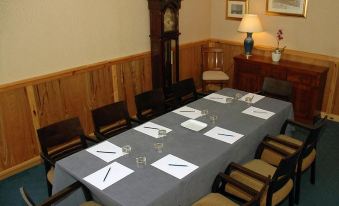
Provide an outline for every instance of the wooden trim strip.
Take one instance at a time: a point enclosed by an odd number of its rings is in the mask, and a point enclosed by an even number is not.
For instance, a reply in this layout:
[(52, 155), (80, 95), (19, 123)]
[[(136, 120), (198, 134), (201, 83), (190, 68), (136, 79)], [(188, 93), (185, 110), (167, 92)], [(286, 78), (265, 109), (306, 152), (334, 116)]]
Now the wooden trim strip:
[(39, 164), (42, 163), (40, 156), (37, 156), (33, 158), (17, 165), (5, 170), (1, 171), (0, 174), (0, 181), (11, 176), (23, 171)]

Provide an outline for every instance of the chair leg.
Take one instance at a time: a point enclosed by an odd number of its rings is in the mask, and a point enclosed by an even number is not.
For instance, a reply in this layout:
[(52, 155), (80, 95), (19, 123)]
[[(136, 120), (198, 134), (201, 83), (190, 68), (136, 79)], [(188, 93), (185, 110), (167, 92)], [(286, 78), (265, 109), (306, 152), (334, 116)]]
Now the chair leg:
[(47, 182), (48, 196), (51, 196), (52, 194), (52, 184), (49, 183), (47, 179), (46, 178)]
[(301, 172), (299, 172), (296, 174), (295, 189), (295, 193), (294, 197), (296, 205), (297, 204), (299, 204), (300, 195), (300, 191), (301, 177)]
[(316, 173), (315, 175), (316, 171), (316, 161), (315, 159), (311, 165), (311, 184), (315, 184), (315, 177)]
[(294, 206), (295, 199), (294, 198), (294, 187), (293, 187), (289, 194), (289, 206)]

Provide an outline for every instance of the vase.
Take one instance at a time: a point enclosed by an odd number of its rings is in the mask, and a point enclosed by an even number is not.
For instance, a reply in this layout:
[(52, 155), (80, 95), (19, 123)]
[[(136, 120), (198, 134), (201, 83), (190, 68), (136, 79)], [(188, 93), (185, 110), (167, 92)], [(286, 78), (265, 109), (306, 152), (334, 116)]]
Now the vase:
[(275, 62), (279, 62), (281, 57), (281, 53), (279, 52), (272, 52), (272, 61)]

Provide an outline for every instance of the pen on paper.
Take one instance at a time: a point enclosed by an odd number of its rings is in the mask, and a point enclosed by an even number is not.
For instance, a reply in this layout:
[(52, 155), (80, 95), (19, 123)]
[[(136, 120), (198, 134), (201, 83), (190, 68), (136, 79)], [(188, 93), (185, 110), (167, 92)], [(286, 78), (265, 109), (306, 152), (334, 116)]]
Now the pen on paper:
[(174, 164), (167, 164), (170, 166), (175, 166), (188, 167), (188, 165)]
[(110, 167), (107, 172), (103, 180), (104, 181), (105, 181), (111, 169), (111, 167)]
[(194, 111), (179, 111), (182, 112), (196, 112)]
[(233, 137), (235, 135), (225, 134), (220, 133), (217, 135), (229, 136)]
[(223, 99), (225, 98), (219, 97), (210, 97), (210, 99)]
[(106, 151), (97, 151), (95, 152), (102, 153), (109, 153), (116, 154), (116, 152)]
[(159, 130), (159, 128), (149, 127), (145, 126), (144, 128), (153, 129)]
[(253, 110), (254, 113), (265, 113), (267, 112), (261, 111)]

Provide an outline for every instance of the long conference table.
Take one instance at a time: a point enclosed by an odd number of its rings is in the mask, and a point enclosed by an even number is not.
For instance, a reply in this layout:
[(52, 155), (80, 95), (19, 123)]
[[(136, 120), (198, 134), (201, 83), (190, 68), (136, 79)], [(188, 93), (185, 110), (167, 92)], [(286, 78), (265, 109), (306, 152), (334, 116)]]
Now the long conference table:
[[(172, 129), (164, 139), (163, 153), (156, 152), (153, 147), (156, 138), (132, 129), (107, 140), (119, 147), (129, 144), (132, 148), (131, 154), (122, 156), (108, 163), (85, 150), (79, 152), (61, 160), (56, 163), (53, 190), (53, 194), (77, 180), (80, 181), (89, 188), (95, 200), (104, 205), (125, 206), (188, 206), (210, 192), (212, 184), (216, 175), (225, 169), (230, 162), (241, 163), (253, 158), (256, 148), (266, 134), (277, 135), (283, 123), (287, 118), (293, 118), (293, 108), (291, 103), (265, 97), (256, 102), (251, 106), (275, 113), (270, 118), (264, 119), (243, 113), (249, 106), (245, 101), (235, 101), (226, 104), (204, 98), (186, 105), (197, 110), (208, 109), (209, 114), (216, 114), (218, 118), (214, 125), (207, 117), (200, 117), (195, 120), (207, 123), (207, 127), (200, 131), (196, 132), (183, 127), (179, 124), (189, 119), (172, 111), (150, 121), (154, 123)], [(84, 180), (85, 177), (112, 163), (116, 162), (134, 171), (134, 172), (106, 188), (101, 190)], [(154, 162), (164, 157), (171, 154), (199, 167), (183, 178), (179, 179), (150, 165)], [(203, 135), (216, 126), (244, 135), (244, 136), (231, 144)], [(79, 190), (57, 205), (79, 205), (85, 198)], [(234, 97), (236, 93), (246, 94), (248, 93), (228, 88), (217, 92), (217, 94)], [(137, 168), (135, 157), (145, 155), (147, 159), (147, 165), (143, 168)]]

